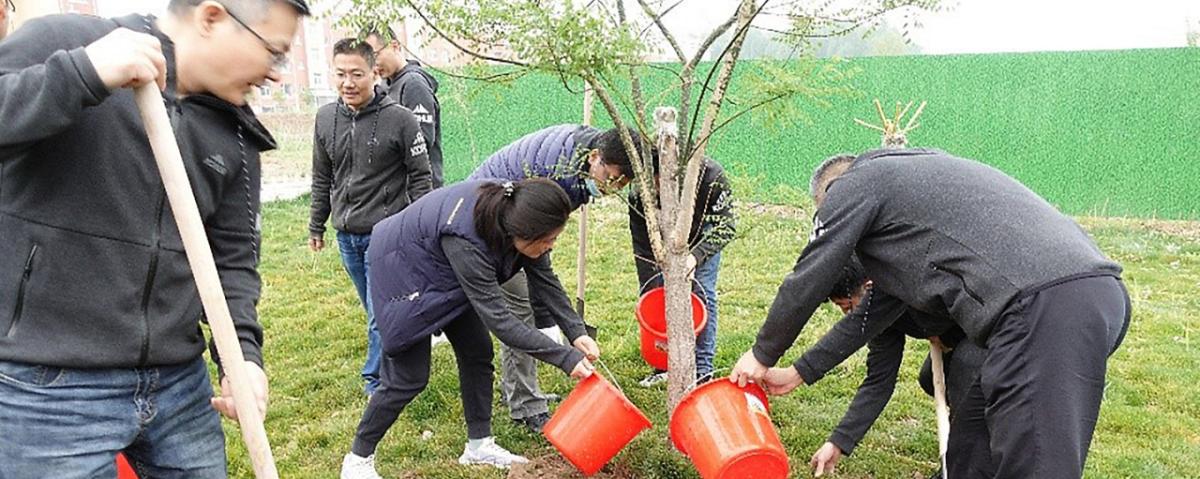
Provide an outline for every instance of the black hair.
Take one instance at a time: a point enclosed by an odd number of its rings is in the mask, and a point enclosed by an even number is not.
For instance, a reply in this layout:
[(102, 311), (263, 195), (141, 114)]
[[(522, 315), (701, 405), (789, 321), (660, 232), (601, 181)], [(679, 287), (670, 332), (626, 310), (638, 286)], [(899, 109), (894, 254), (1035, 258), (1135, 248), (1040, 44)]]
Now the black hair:
[[(612, 128), (601, 133), (596, 140), (596, 146), (600, 153), (605, 164), (618, 166), (622, 175), (626, 178), (632, 179), (636, 176), (630, 158), (617, 128)], [(639, 149), (639, 155), (646, 143), (636, 129), (626, 128), (630, 135), (634, 145)]]
[(843, 166), (847, 167), (855, 160), (855, 156), (847, 154), (837, 154), (826, 159), (815, 169), (810, 181), (810, 194), (813, 199), (823, 198), (825, 191), (831, 181), (834, 171), (839, 174), (845, 170)]
[(518, 182), (486, 183), (478, 189), (479, 196), (473, 212), (476, 231), (494, 252), (502, 252), (511, 245), (513, 237), (528, 240), (542, 239), (565, 225), (572, 210), (570, 199), (558, 184), (545, 178), (529, 178)]
[(374, 51), (369, 44), (356, 38), (343, 38), (336, 43), (333, 48), (333, 55), (357, 55), (362, 57), (370, 67), (374, 67), (376, 62)]
[(391, 41), (398, 40), (394, 31), (391, 27), (385, 24), (378, 25), (372, 26), (362, 31), (360, 38), (364, 39), (364, 40), (372, 36), (379, 38), (385, 44)]
[(843, 299), (847, 299), (852, 297), (864, 286), (867, 281), (865, 269), (855, 255), (852, 255), (843, 267), (842, 274), (835, 284), (828, 296), (828, 300)]
[[(219, 2), (228, 10), (250, 23), (261, 21), (265, 16), (268, 8), (274, 1), (284, 3), (294, 8), (299, 15), (304, 16), (312, 15), (306, 0), (223, 0)], [(168, 11), (176, 15), (184, 13), (199, 5), (205, 0), (170, 0), (168, 4)]]

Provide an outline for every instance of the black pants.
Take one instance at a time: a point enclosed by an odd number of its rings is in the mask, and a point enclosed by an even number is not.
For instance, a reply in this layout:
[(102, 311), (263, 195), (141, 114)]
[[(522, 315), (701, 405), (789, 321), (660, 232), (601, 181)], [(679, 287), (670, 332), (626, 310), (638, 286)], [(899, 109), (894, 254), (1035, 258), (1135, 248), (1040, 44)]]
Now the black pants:
[(978, 379), (969, 389), (951, 426), (947, 463), (949, 478), (1080, 478), (1098, 417), (1105, 381), (1107, 358), (1119, 346), (1130, 323), (1130, 301), (1123, 285), (1117, 278), (1101, 276), (1077, 279), (1054, 285), (1015, 302), (998, 322), (987, 342), (988, 351)]
[[(381, 367), (381, 385), (371, 397), (356, 432), (351, 452), (364, 458), (373, 454), (377, 445), (405, 407), (427, 386), (430, 375), (431, 345), (430, 341), (419, 341), (415, 346), (394, 356), (384, 355)], [(489, 332), (473, 311), (469, 311), (447, 325), (443, 330), (454, 351), (458, 366), (461, 395), (469, 439), (479, 439), (490, 436), (493, 392), (493, 346)]]

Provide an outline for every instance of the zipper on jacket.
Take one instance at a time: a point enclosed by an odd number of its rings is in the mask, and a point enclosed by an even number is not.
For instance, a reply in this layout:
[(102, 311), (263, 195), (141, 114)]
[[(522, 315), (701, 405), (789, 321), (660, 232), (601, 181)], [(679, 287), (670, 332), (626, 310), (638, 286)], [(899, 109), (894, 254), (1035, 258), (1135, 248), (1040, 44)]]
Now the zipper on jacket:
[(152, 242), (153, 250), (144, 286), (141, 305), (143, 318), (144, 330), (138, 364), (143, 367), (147, 364), (150, 344), (150, 329), (149, 306), (154, 281), (160, 256), (161, 246), (162, 225), (166, 198), (164, 191), (157, 208), (157, 219)]
[(16, 301), (12, 320), (4, 337), (12, 337), (21, 318), (23, 310), (23, 305), (26, 288), (32, 272), (34, 262), (40, 246), (35, 244), (32, 248), (23, 269), (22, 277), (18, 287)]
[[(347, 143), (347, 153), (343, 157), (343, 161), (347, 167), (343, 178), (346, 183), (344, 189), (344, 193), (345, 201), (347, 205), (351, 204), (351, 198), (350, 189), (353, 178), (354, 162), (354, 149), (356, 145), (356, 129), (359, 113), (356, 111), (351, 113), (350, 128), (350, 134)], [(344, 231), (348, 229), (350, 212), (350, 207), (343, 208), (342, 229)]]

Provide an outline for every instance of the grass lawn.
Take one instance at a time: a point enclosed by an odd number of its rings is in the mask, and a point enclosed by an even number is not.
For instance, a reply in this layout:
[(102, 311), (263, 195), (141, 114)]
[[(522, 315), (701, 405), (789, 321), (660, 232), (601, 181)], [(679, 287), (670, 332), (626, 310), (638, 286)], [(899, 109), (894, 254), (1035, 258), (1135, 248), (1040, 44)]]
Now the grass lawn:
[[(1200, 224), (1088, 218), (1081, 220), (1107, 253), (1123, 265), (1136, 312), (1126, 341), (1110, 362), (1107, 395), (1087, 466), (1087, 477), (1200, 477), (1200, 344), (1200, 298)], [(267, 427), (281, 476), (291, 478), (335, 478), (365, 404), (358, 372), (365, 353), (364, 315), (334, 248), (317, 255), (306, 249), (308, 201), (304, 199), (264, 205), (263, 290), (260, 310), (266, 333), (265, 354), (273, 391)], [(609, 199), (592, 210), (588, 251), (588, 321), (599, 326), (603, 359), (634, 402), (650, 417), (655, 427), (639, 436), (612, 462), (638, 478), (697, 478), (691, 464), (668, 447), (664, 387), (643, 390), (635, 382), (648, 372), (638, 353), (638, 334), (633, 308), (637, 288), (624, 204)], [(738, 239), (726, 249), (718, 288), (721, 293), (718, 368), (727, 368), (749, 347), (784, 274), (790, 270), (808, 235), (808, 216), (802, 208), (741, 205)], [(380, 445), (376, 463), (384, 477), (500, 478), (503, 471), (459, 466), (456, 461), (466, 439), (451, 348), (435, 349), (431, 386), (411, 404)], [(836, 477), (924, 478), (935, 470), (937, 452), (933, 401), (921, 392), (915, 378), (928, 346), (910, 341), (899, 386), (891, 403), (853, 456), (843, 459)], [(865, 354), (860, 352), (820, 382), (772, 401), (772, 416), (791, 458), (793, 477), (808, 477), (808, 458), (821, 445), (844, 411), (865, 371)], [(500, 444), (532, 457), (553, 456), (554, 449), (542, 439), (516, 427), (498, 400), (494, 408), (494, 432)], [(576, 226), (573, 219), (554, 254), (555, 269), (574, 291)], [(785, 360), (793, 359), (836, 319), (832, 306), (822, 307)], [(227, 423), (232, 477), (251, 477), (248, 461), (236, 429)], [(543, 389), (567, 395), (573, 382), (554, 367), (540, 367)]]

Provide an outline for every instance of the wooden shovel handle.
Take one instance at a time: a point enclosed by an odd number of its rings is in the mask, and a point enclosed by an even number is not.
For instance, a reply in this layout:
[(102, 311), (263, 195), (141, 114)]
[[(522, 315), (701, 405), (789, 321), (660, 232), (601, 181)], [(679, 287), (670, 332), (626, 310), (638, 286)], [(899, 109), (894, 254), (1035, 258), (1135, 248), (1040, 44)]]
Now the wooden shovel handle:
[(931, 342), (930, 352), (932, 367), (935, 405), (937, 420), (939, 452), (942, 468), (942, 479), (949, 479), (946, 467), (946, 455), (948, 447), (948, 439), (950, 426), (949, 413), (946, 397), (946, 389), (943, 356), (943, 348), (936, 342)]
[(223, 369), (231, 384), (243, 439), (247, 447), (256, 477), (260, 479), (277, 479), (278, 475), (254, 393), (245, 371), (244, 358), (196, 202), (168, 116), (161, 93), (154, 82), (135, 89), (136, 100), (185, 249), (220, 358)]

